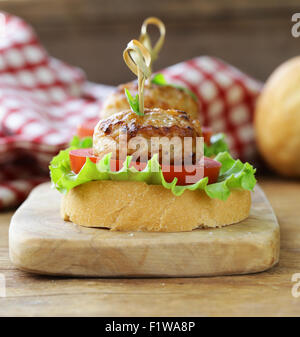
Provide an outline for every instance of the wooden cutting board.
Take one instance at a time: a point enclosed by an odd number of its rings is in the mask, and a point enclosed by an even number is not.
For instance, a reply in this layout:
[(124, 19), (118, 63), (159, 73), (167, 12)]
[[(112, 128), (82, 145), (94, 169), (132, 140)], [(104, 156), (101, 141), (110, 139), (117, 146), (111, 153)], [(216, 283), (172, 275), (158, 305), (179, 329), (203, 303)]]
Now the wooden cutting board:
[(263, 271), (272, 267), (279, 261), (279, 226), (274, 213), (268, 201), (259, 186), (255, 188), (250, 216), (241, 223), (217, 229), (199, 229), (191, 232), (175, 233), (113, 232), (105, 229), (85, 228), (62, 220), (59, 215), (60, 199), (60, 194), (50, 188), (50, 184), (46, 183), (35, 188), (29, 197), (17, 211), (12, 219), (9, 234), (9, 245), (11, 261), (19, 268), (33, 273), (74, 276), (123, 277), (175, 277), (198, 276), (227, 275), (251, 273)]

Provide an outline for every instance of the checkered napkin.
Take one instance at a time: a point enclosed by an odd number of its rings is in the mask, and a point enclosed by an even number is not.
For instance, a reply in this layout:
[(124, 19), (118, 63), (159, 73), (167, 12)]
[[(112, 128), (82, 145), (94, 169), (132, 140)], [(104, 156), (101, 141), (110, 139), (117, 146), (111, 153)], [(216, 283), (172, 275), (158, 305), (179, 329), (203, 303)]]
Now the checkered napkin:
[[(32, 28), (20, 18), (4, 13), (0, 13), (0, 209), (15, 206), (22, 202), (34, 186), (49, 179), (48, 168), (49, 161), (59, 150), (65, 147), (75, 131), (78, 124), (93, 119), (99, 115), (103, 100), (111, 91), (113, 87), (87, 82), (82, 71), (49, 56), (41, 44)], [(200, 117), (204, 125), (211, 126), (215, 132), (226, 132), (228, 141), (233, 154), (244, 159), (249, 159), (255, 150), (252, 122), (254, 103), (262, 85), (234, 68), (217, 59), (204, 56), (177, 64), (161, 71), (169, 81), (187, 86), (197, 94), (201, 111)]]

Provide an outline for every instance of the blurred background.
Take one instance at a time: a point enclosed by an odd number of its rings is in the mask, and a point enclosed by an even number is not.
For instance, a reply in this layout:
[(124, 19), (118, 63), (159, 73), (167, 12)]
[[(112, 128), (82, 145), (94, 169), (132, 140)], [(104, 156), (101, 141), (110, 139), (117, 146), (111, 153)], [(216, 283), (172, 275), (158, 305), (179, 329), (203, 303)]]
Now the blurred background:
[[(170, 78), (170, 82), (180, 79), (198, 94), (200, 117), (204, 125), (211, 127), (214, 133), (224, 132), (232, 155), (255, 164), (259, 173), (268, 173), (263, 164), (267, 163), (274, 171), (285, 176), (300, 177), (300, 56), (284, 64), (284, 73), (279, 69), (276, 76), (260, 91), (261, 85), (279, 65), (300, 53), (299, 38), (292, 37), (292, 28), (296, 24), (291, 17), (298, 12), (300, 22), (300, 0), (86, 0), (0, 0), (0, 11), (4, 11), (21, 18), (33, 26), (41, 43), (50, 55), (84, 70), (89, 81), (109, 85), (127, 82), (135, 78), (123, 61), (122, 53), (129, 41), (134, 38), (139, 39), (141, 26), (145, 18), (157, 15), (166, 25), (166, 41), (154, 66), (154, 71), (200, 56), (215, 56), (260, 81), (254, 81), (222, 64), (211, 76), (208, 66), (213, 58), (198, 58), (196, 68), (179, 66), (181, 74)], [(9, 20), (5, 22), (9, 28), (0, 47), (0, 169), (0, 208), (19, 204), (36, 184), (48, 179), (48, 164), (53, 155), (66, 146), (79, 125), (99, 118), (103, 101), (111, 87), (85, 83), (82, 73), (46, 57), (41, 60), (35, 54), (44, 56), (37, 43), (29, 63), (25, 48), (28, 41), (23, 38), (20, 45), (14, 48), (15, 38), (24, 27), (11, 25)], [(154, 27), (149, 26), (151, 41), (159, 34)], [(29, 164), (19, 154), (34, 160), (37, 165)], [(37, 167), (38, 173), (31, 170)], [(262, 161), (257, 158), (260, 153)]]
[(82, 68), (86, 71), (89, 80), (102, 83), (115, 85), (133, 78), (122, 60), (121, 54), (130, 38), (138, 38), (142, 21), (149, 16), (157, 16), (165, 22), (167, 30), (166, 42), (155, 65), (155, 70), (196, 56), (205, 55), (216, 56), (237, 67), (263, 82), (278, 64), (300, 53), (299, 40), (291, 36), (291, 17), (299, 8), (299, 0), (225, 0), (154, 0), (149, 1), (133, 0), (0, 0), (0, 9), (21, 17), (33, 25), (46, 49), (54, 56)]

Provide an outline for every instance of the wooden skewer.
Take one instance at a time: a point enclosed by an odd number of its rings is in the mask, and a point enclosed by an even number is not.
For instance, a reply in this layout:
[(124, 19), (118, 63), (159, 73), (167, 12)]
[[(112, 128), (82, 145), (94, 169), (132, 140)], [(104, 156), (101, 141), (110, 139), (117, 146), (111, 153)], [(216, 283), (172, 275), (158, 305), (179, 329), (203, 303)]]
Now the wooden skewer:
[(131, 40), (128, 44), (126, 48), (123, 53), (123, 58), (126, 64), (129, 68), (138, 78), (138, 85), (139, 105), (140, 113), (144, 115), (144, 88), (145, 80), (151, 76), (151, 56), (147, 48), (142, 45), (139, 41), (135, 40)]
[[(152, 64), (158, 57), (159, 52), (162, 47), (164, 43), (166, 32), (165, 26), (163, 22), (159, 19), (155, 17), (148, 17), (143, 23), (141, 29), (141, 34), (139, 40), (148, 50), (151, 56), (151, 61), (150, 68), (152, 72)], [(151, 25), (150, 24), (155, 26), (159, 29), (160, 35), (160, 36), (153, 48), (152, 45), (150, 37), (147, 31), (148, 25)]]

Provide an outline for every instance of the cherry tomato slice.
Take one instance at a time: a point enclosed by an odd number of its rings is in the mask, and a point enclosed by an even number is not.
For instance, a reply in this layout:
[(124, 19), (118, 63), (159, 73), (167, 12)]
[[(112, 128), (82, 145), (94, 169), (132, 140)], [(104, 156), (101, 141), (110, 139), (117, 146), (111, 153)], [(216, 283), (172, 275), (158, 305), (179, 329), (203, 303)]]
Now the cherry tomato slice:
[(174, 177), (177, 177), (178, 180), (177, 185), (186, 185), (191, 184), (196, 182), (204, 177), (208, 177), (208, 182), (209, 184), (217, 182), (221, 165), (222, 164), (208, 157), (204, 157), (204, 164), (201, 171), (201, 164), (195, 165), (177, 167), (173, 165), (166, 166), (162, 165), (162, 169), (165, 180), (169, 183), (173, 181)]
[(87, 148), (83, 149), (71, 150), (69, 153), (70, 162), (72, 171), (77, 174), (78, 174), (81, 169), (85, 163), (86, 162), (86, 158), (89, 158), (92, 162), (96, 163), (98, 158), (97, 157), (93, 155), (93, 149), (91, 148)]
[[(93, 135), (94, 129), (99, 120), (100, 119), (96, 119), (89, 121), (79, 125), (77, 128), (77, 134), (80, 138), (89, 137), (93, 137)], [(202, 135), (204, 138), (204, 142), (208, 145), (210, 145), (210, 139), (212, 135), (212, 129), (209, 127), (202, 126)]]
[[(167, 182), (172, 182), (176, 176), (178, 180), (178, 185), (186, 185), (197, 181), (203, 177), (201, 175), (194, 181), (190, 180), (186, 177), (190, 176), (190, 179), (197, 173), (196, 169), (201, 167), (196, 165), (186, 166), (180, 167), (172, 165), (162, 165), (162, 169), (164, 177)], [(97, 157), (93, 155), (92, 147), (88, 149), (79, 149), (70, 151), (69, 156), (70, 156), (71, 168), (77, 175), (85, 163), (88, 156), (92, 162), (96, 163), (98, 159)], [(221, 165), (220, 163), (210, 158), (204, 157), (203, 176), (208, 177), (209, 183), (213, 183), (217, 181)], [(111, 159), (110, 166), (112, 171), (117, 171), (123, 167), (123, 161)], [(139, 170), (142, 170), (146, 167), (147, 163), (141, 162), (133, 162), (129, 165), (134, 167)]]
[(210, 145), (210, 140), (213, 133), (211, 128), (210, 127), (202, 126), (201, 131), (202, 129), (202, 135), (204, 138), (204, 142), (208, 145)]
[(94, 129), (99, 120), (100, 119), (94, 119), (89, 121), (88, 121), (79, 125), (78, 125), (77, 129), (77, 133), (78, 137), (82, 138), (89, 137), (93, 137)]

